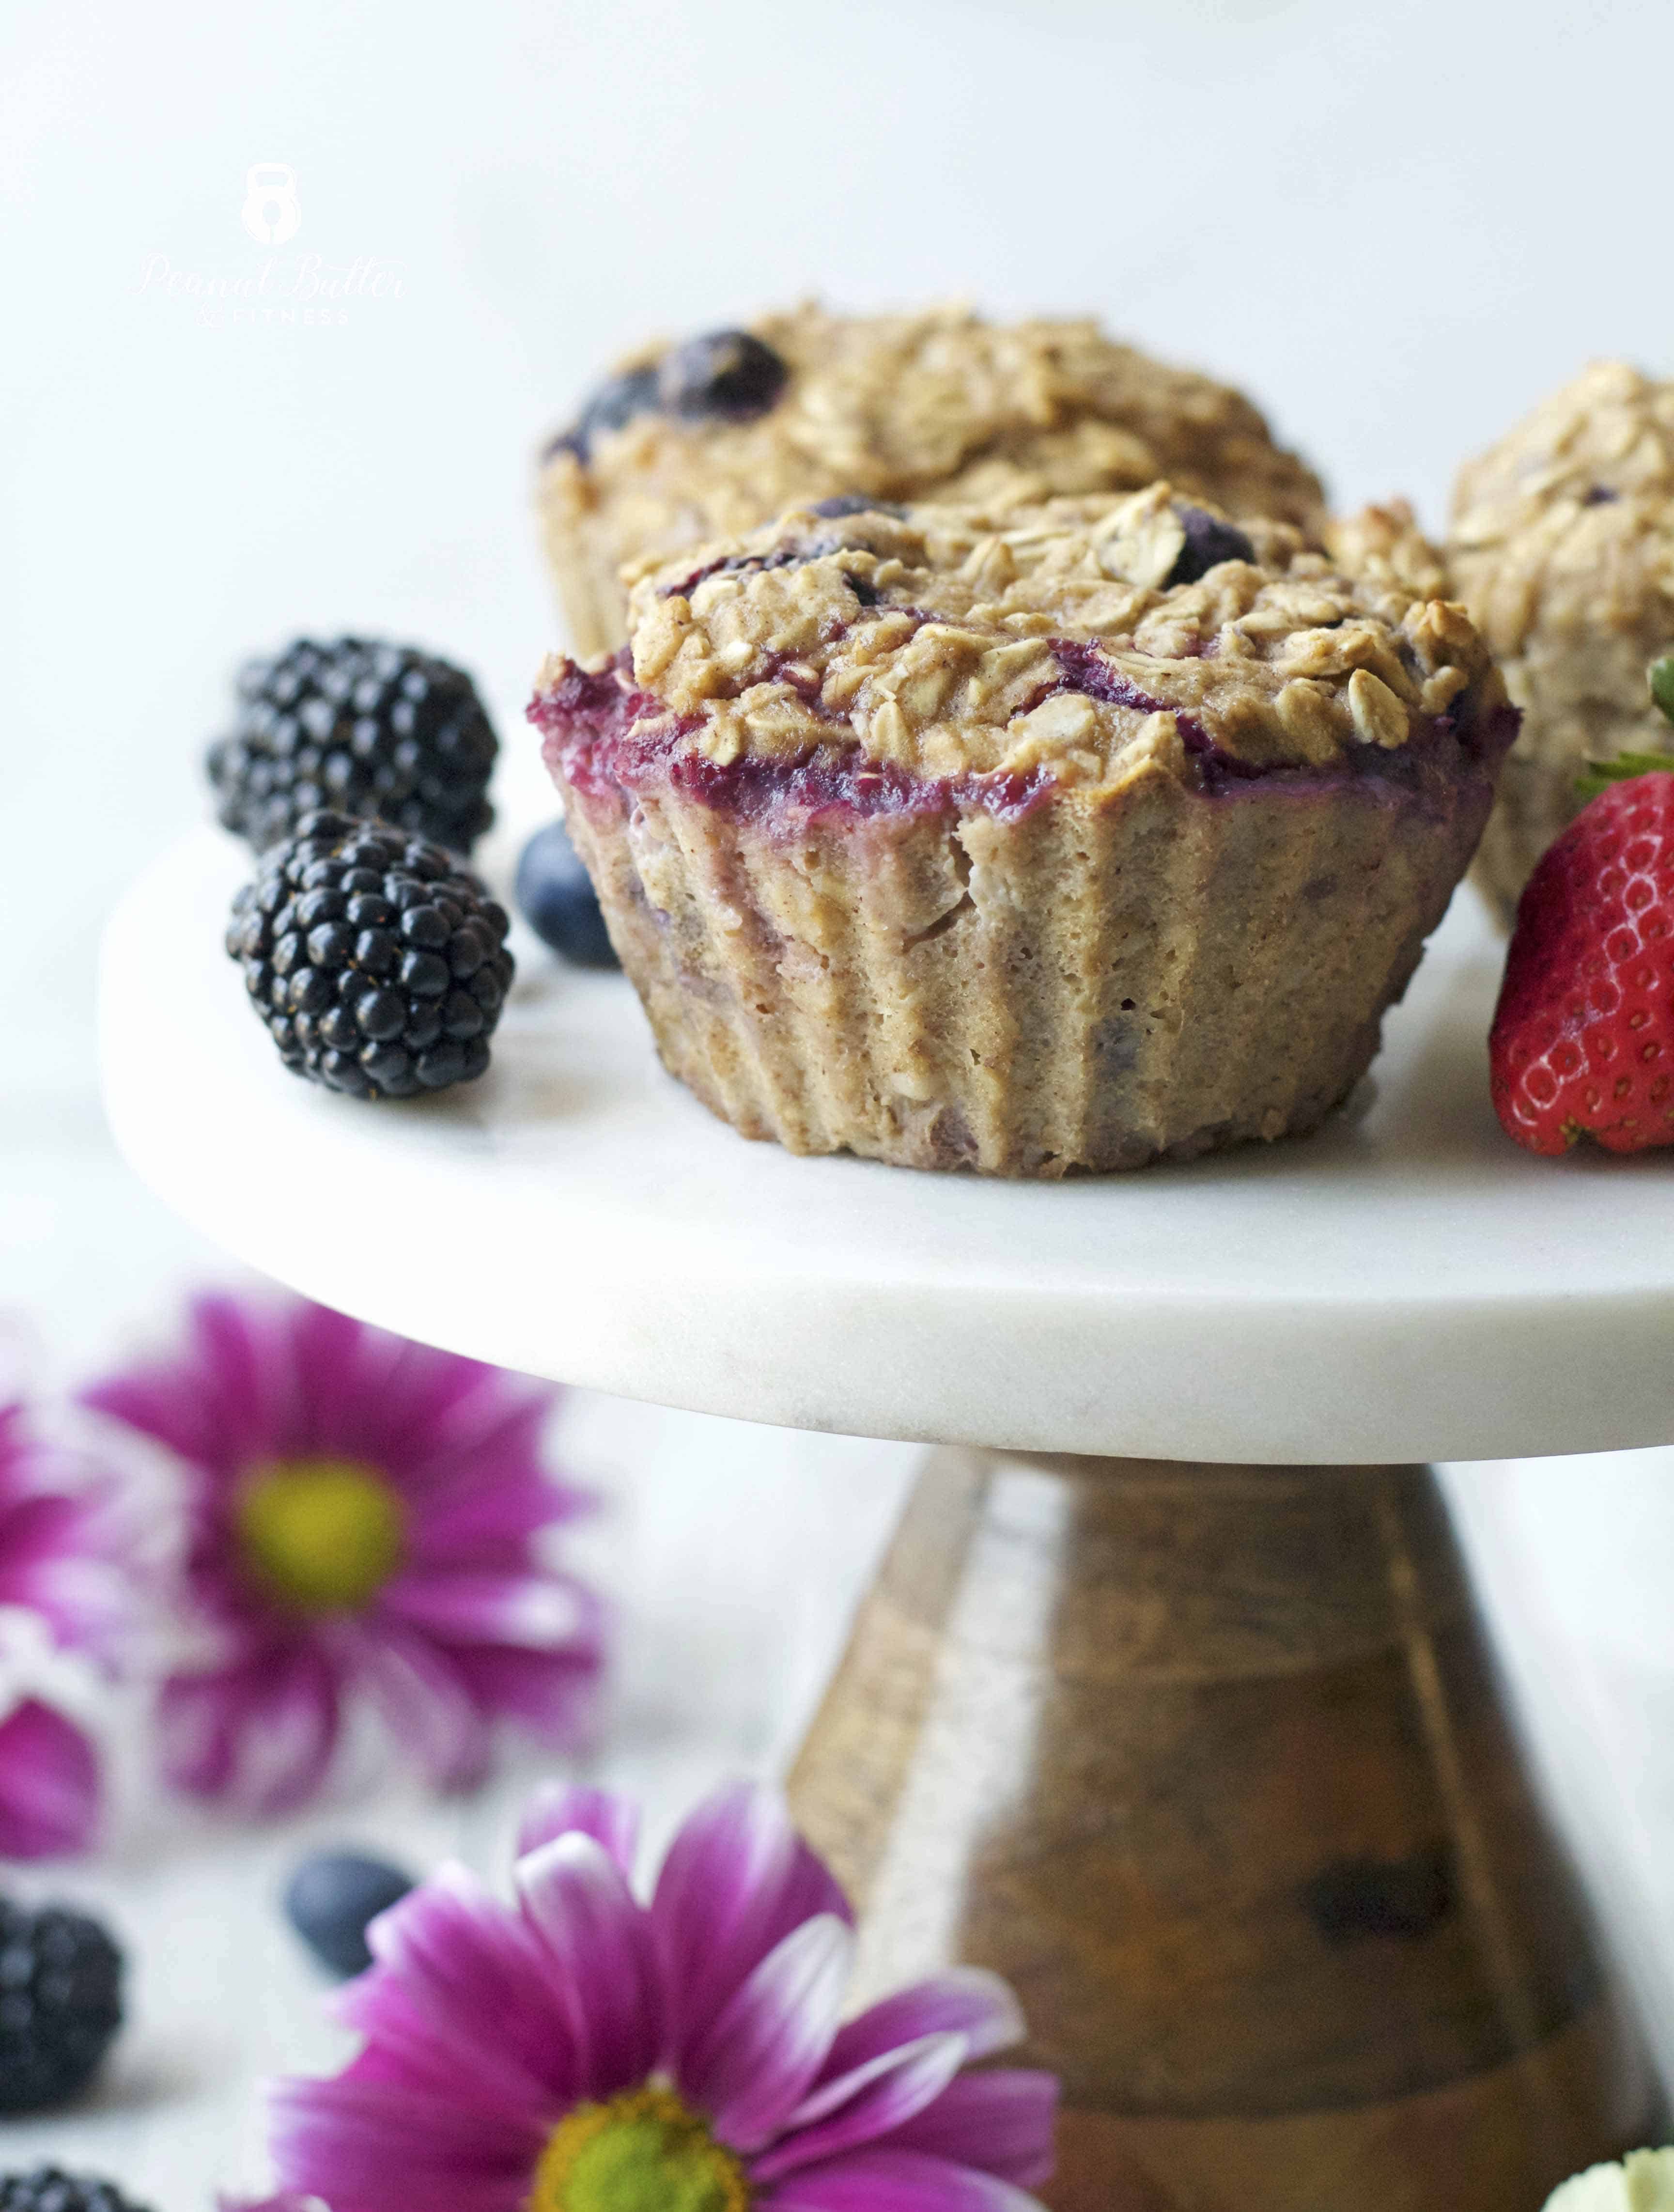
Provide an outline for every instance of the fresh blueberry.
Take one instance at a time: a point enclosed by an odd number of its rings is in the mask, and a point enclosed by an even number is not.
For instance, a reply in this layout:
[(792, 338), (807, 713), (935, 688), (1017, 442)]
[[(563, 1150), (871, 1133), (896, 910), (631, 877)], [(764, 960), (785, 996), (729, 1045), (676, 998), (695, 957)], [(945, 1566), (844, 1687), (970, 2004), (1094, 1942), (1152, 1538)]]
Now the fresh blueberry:
[(344, 1978), (361, 1972), (372, 1963), (365, 1934), (369, 1923), (406, 1895), (414, 1886), (413, 1877), (387, 1862), (349, 1852), (320, 1852), (304, 1860), (294, 1871), (284, 1893), (284, 1911), (292, 1926), (323, 1965)]
[(747, 331), (725, 330), (698, 336), (665, 356), (658, 375), (658, 402), (668, 413), (687, 420), (747, 421), (768, 411), (776, 403), (788, 379), (788, 367), (774, 349)]
[(1230, 561), (1253, 562), (1256, 552), (1251, 540), (1240, 529), (1200, 508), (1181, 503), (1173, 509), (1186, 533), (1186, 543), (1164, 582), (1167, 586), (1196, 582), (1220, 562)]
[(619, 430), (637, 415), (656, 411), (658, 407), (658, 368), (654, 364), (625, 372), (609, 379), (588, 398), (574, 425), (554, 441), (547, 449), (546, 459), (567, 449), (585, 463), (590, 457), (592, 443), (601, 434)]
[(610, 944), (592, 883), (561, 819), (537, 832), (525, 845), (516, 873), (516, 896), (525, 919), (545, 943), (577, 965), (615, 969), (620, 964)]

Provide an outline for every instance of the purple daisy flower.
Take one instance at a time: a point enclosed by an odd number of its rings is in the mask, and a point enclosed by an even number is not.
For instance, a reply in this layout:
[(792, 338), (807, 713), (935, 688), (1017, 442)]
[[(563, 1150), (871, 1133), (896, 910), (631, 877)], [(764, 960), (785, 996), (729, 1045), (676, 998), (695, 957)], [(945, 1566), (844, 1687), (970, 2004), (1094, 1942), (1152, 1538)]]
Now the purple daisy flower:
[(648, 1906), (629, 1887), (638, 1819), (624, 1801), (586, 1790), (556, 1790), (532, 1808), (521, 1836), (515, 1908), (499, 1905), (460, 1867), (448, 1866), (372, 1924), (373, 1966), (335, 1999), (337, 2015), (367, 2039), (360, 2054), (336, 2079), (282, 2081), (275, 2089), (273, 2145), (283, 2186), (318, 2196), (337, 2212), (1040, 2212), (1028, 2188), (1049, 2176), (1057, 2083), (1043, 2072), (970, 2067), (1022, 2036), (1016, 2002), (997, 1977), (969, 1968), (938, 1975), (840, 2023), (854, 1942), (846, 1900), (771, 1792), (737, 1787), (700, 1807), (670, 1847)]
[(179, 1788), (265, 1814), (297, 1805), (324, 1779), (353, 1705), (364, 1696), (435, 1787), (465, 1788), (487, 1771), (495, 1721), (510, 1720), (549, 1745), (572, 1745), (585, 1723), (601, 1655), (600, 1607), (585, 1586), (542, 1561), (537, 1539), (591, 1502), (543, 1468), (540, 1441), (555, 1393), (485, 1364), (419, 1346), (302, 1300), (259, 1304), (209, 1295), (191, 1308), (191, 1342), (181, 1357), (111, 1376), (84, 1394), (86, 1403), (162, 1443), (185, 1465), (188, 1503), (187, 1607), (206, 1644), (202, 1660), (170, 1675), (160, 1701), (166, 1771)]

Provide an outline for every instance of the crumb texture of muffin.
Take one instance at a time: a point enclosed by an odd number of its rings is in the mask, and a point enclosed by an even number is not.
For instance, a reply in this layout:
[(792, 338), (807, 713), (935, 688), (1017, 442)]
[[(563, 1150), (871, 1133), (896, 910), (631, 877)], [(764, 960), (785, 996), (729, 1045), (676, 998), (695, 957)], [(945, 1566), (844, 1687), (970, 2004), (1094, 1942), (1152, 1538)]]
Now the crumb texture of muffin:
[(755, 527), (787, 507), (840, 499), (969, 502), (994, 508), (1062, 495), (1119, 493), (1165, 477), (1235, 515), (1265, 514), (1317, 528), (1323, 514), (1320, 485), (1301, 460), (1277, 447), (1259, 410), (1236, 391), (1109, 340), (1092, 320), (1038, 320), (998, 325), (958, 307), (876, 317), (840, 317), (808, 304), (737, 331), (646, 352), (615, 372), (543, 455), (539, 495), (546, 547), (577, 652), (585, 657), (617, 647), (626, 637), (622, 565)]
[(1339, 532), (1356, 573), (1284, 523), (1234, 520), (1163, 483), (1122, 499), (1062, 499), (998, 514), (935, 505), (822, 515), (810, 508), (635, 577), (628, 647), (590, 665), (549, 661), (531, 710), (622, 962), (640, 993), (666, 1066), (739, 1130), (808, 1154), (845, 1150), (901, 1164), (1025, 1176), (1117, 1169), (1311, 1128), (1352, 1088), (1477, 842), (1516, 721), (1492, 662), (1461, 607), (1412, 592), (1410, 575), (1436, 565), (1401, 509), (1377, 510)]
[(1459, 473), (1448, 554), (1456, 585), (1500, 664), (1524, 719), (1476, 865), (1476, 878), (1507, 923), (1535, 862), (1584, 802), (1575, 786), (1587, 759), (1671, 750), (1674, 736), (1649, 697), (1647, 664), (1674, 647), (1674, 382), (1652, 380), (1625, 363), (1595, 362)]

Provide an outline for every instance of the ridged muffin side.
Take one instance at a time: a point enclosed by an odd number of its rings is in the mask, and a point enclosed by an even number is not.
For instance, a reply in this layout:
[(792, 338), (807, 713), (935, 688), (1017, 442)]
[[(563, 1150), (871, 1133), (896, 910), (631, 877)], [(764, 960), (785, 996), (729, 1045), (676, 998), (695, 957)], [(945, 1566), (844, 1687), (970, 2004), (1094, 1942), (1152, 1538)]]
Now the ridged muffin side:
[[(1114, 1170), (1311, 1129), (1353, 1088), (1376, 1051), (1382, 1012), (1404, 988), (1479, 836), (1514, 720), (1469, 626), (1453, 611), (1450, 647), (1421, 622), (1413, 631), (1462, 672), (1443, 712), (1416, 714), (1398, 744), (1350, 739), (1338, 757), (1258, 763), (1210, 741), (1200, 715), (1122, 697), (1131, 727), (1100, 773), (1023, 739), (1012, 765), (925, 771), (835, 736), (816, 748), (751, 750), (642, 684), (627, 652), (592, 671), (555, 664), (535, 707), (571, 827), (668, 1068), (740, 1131), (807, 1154), (845, 1150), (902, 1165), (1029, 1177)], [(1046, 641), (1071, 673), (1048, 714), (1065, 728), (1119, 685), (1115, 659), (1057, 635)], [(895, 543), (889, 523), (858, 531), (887, 553)], [(1149, 527), (1168, 518), (1155, 500), (1137, 514)], [(1042, 721), (1040, 701), (1005, 727)], [(929, 597), (925, 573), (900, 586)]]

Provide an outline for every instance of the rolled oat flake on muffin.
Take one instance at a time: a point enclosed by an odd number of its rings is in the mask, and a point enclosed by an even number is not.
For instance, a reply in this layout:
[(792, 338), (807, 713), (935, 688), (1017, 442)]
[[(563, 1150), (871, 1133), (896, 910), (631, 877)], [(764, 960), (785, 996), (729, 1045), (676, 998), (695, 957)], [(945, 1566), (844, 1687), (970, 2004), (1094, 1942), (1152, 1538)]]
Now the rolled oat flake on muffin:
[(1354, 1086), (1477, 842), (1517, 718), (1464, 610), (1414, 590), (1440, 571), (1401, 512), (1374, 511), (1339, 530), (1333, 557), (1283, 523), (1234, 519), (1163, 483), (1125, 498), (1060, 499), (1028, 508), (792, 509), (772, 526), (636, 574), (628, 647), (590, 665), (549, 662), (531, 710), (623, 963), (640, 991), (666, 1066), (740, 1131), (810, 1154), (844, 1150), (904, 1165), (1040, 1176), (1123, 1168), (1311, 1128)]
[(755, 526), (792, 505), (925, 500), (1007, 504), (1132, 489), (1164, 477), (1234, 514), (1269, 514), (1317, 528), (1323, 513), (1319, 484), (1303, 463), (1276, 445), (1261, 415), (1240, 392), (1113, 342), (1088, 319), (992, 324), (961, 307), (870, 317), (836, 316), (812, 305), (637, 356), (599, 386), (543, 457), (539, 496), (549, 557), (577, 650), (586, 655), (618, 646), (626, 635), (622, 564)]

